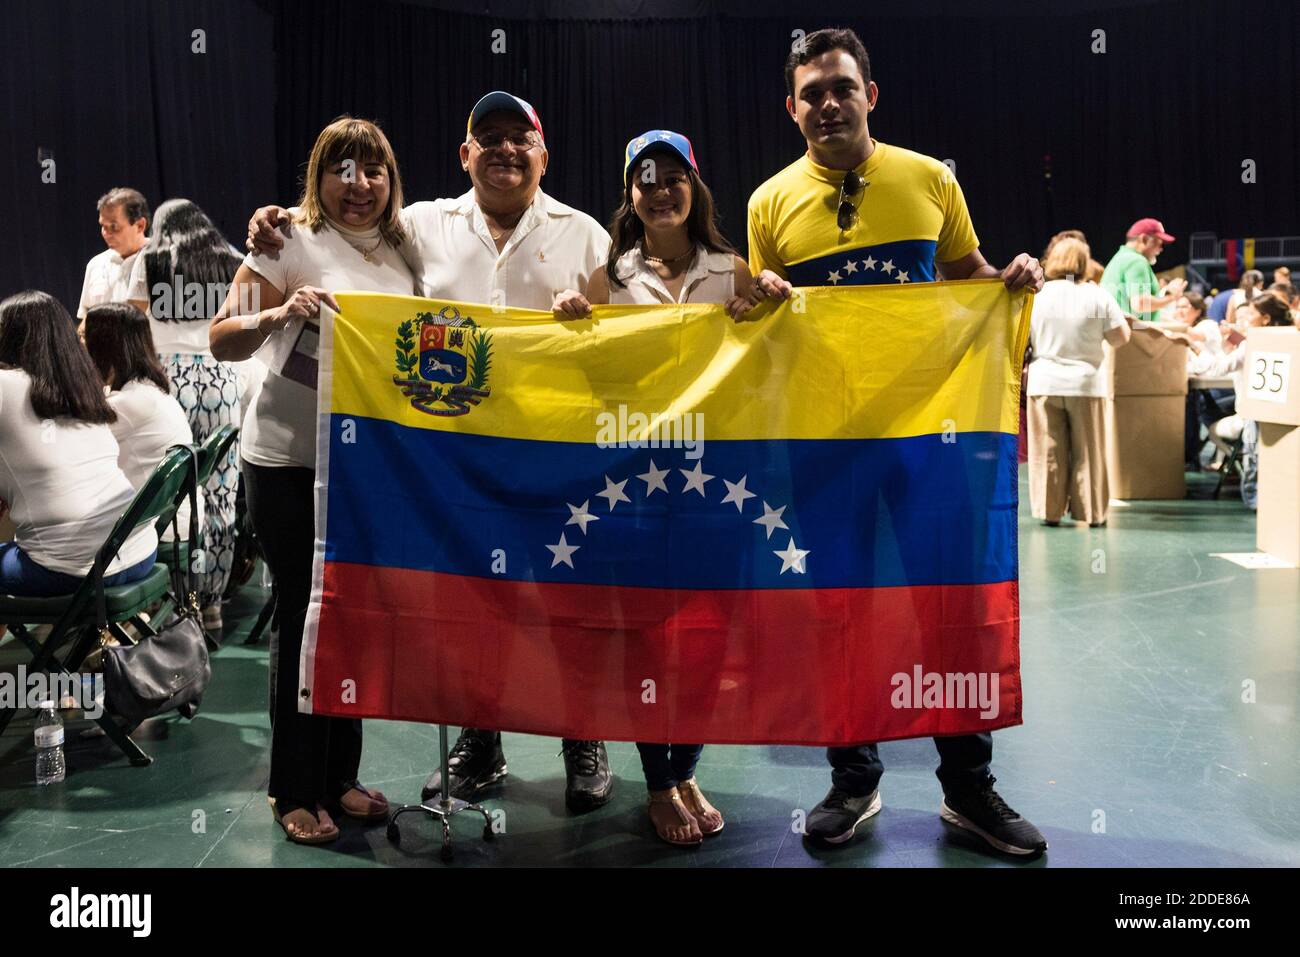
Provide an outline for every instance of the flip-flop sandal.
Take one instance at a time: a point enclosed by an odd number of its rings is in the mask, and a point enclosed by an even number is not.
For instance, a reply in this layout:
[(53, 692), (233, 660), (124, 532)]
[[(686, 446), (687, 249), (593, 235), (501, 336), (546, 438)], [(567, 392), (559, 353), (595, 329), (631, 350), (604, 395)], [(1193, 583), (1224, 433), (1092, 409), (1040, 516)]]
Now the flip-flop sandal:
[[(330, 802), (329, 807), (331, 811), (336, 809), (341, 813), (355, 820), (366, 822), (375, 822), (387, 819), (390, 812), (390, 806), (386, 798), (375, 797), (373, 793), (358, 782), (354, 781), (349, 783), (341, 794)], [(365, 813), (354, 812), (342, 804), (342, 797), (353, 790), (358, 791), (363, 795), (373, 801), (382, 801), (382, 807)]]
[[(696, 781), (692, 779), (686, 782), (679, 782), (678, 788), (683, 797), (683, 803), (689, 813), (695, 817), (704, 837), (714, 836), (723, 830), (725, 823), (720, 812), (706, 799)], [(710, 813), (717, 815), (719, 822), (715, 828), (706, 830), (701, 815)]]
[[(308, 810), (304, 807), (286, 802), (282, 808), (274, 798), (269, 798), (275, 821), (281, 826), (290, 842), (306, 845), (319, 845), (331, 842), (337, 839), (339, 835), (338, 827), (334, 826), (332, 830), (323, 830), (313, 835), (309, 835), (292, 832), (283, 818), (297, 810)], [(319, 826), (319, 817), (315, 812), (307, 811), (316, 819)]]
[[(675, 792), (670, 795), (658, 797), (651, 795), (648, 800), (649, 809), (655, 806), (671, 806), (679, 818), (676, 823), (688, 827), (695, 819), (686, 808), (679, 794)], [(651, 814), (650, 820), (658, 837), (667, 843), (676, 846), (686, 846), (690, 847), (699, 846), (703, 840), (702, 836), (694, 839), (676, 840), (670, 837), (665, 827), (660, 826)]]

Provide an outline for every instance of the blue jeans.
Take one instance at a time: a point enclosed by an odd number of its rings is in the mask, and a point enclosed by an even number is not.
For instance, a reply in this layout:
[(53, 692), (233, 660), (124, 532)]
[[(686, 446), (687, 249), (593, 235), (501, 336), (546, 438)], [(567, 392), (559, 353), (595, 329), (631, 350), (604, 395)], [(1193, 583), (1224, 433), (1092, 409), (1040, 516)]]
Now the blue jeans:
[[(14, 542), (0, 543), (0, 593), (28, 597), (40, 597), (72, 595), (84, 581), (84, 576), (69, 575), (47, 569), (33, 560)], [(155, 565), (156, 549), (147, 559), (104, 578), (104, 585), (111, 586), (125, 584), (143, 579)]]
[[(989, 767), (992, 756), (992, 739), (989, 733), (937, 737), (933, 739), (940, 756), (940, 765), (936, 773), (945, 792), (972, 787), (979, 788), (990, 779)], [(827, 754), (832, 770), (832, 782), (834, 787), (857, 797), (867, 796), (876, 789), (884, 769), (875, 743), (869, 743), (857, 746), (828, 748)]]
[(693, 778), (696, 767), (703, 749), (703, 745), (691, 744), (659, 744), (638, 742), (637, 747), (640, 755), (648, 790), (655, 791), (666, 790)]

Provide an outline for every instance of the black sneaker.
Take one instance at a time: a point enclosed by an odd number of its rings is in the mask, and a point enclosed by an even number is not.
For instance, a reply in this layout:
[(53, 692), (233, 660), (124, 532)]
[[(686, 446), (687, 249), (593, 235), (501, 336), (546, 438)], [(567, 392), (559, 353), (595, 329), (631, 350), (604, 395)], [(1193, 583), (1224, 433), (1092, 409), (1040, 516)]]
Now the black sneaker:
[(858, 825), (881, 811), (882, 803), (878, 788), (868, 795), (857, 797), (833, 786), (827, 796), (812, 810), (807, 819), (805, 836), (814, 841), (829, 844), (840, 844), (851, 840)]
[[(451, 796), (462, 800), (470, 800), (504, 777), (507, 771), (499, 733), (472, 729), (463, 729), (449, 754), (448, 764)], [(441, 772), (439, 767), (429, 775), (421, 791), (422, 800), (426, 801), (440, 796), (442, 791)]]
[(563, 739), (562, 750), (566, 772), (566, 804), (570, 810), (580, 813), (598, 808), (609, 801), (613, 783), (606, 748), (603, 742)]
[(1044, 837), (1034, 825), (1009, 807), (993, 788), (994, 780), (991, 776), (983, 786), (946, 791), (940, 812), (944, 821), (976, 834), (996, 849), (1008, 854), (1020, 856), (1035, 856), (1046, 850), (1048, 845)]

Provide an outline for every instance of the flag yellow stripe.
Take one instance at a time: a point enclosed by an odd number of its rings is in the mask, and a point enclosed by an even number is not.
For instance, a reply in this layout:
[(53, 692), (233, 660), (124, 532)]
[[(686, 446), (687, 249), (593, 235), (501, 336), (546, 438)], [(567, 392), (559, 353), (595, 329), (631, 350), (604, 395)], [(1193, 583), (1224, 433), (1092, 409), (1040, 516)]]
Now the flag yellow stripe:
[(347, 292), (336, 294), (342, 314), (334, 320), (328, 412), (392, 420), (405, 426), (546, 441), (594, 442), (613, 416), (641, 414), (661, 431), (688, 415), (705, 426), (704, 440), (890, 438), (950, 432), (1017, 432), (1021, 362), (1029, 329), (1031, 295), (1007, 292), (997, 279), (898, 286), (799, 289), (791, 301), (759, 307), (752, 322), (735, 323), (717, 306), (601, 306), (590, 319), (559, 323), (548, 313), (457, 303), (455, 307), (491, 336), (490, 395), (464, 416), (435, 416), (417, 410), (394, 383), (397, 325), (423, 312), (437, 313), (446, 303), (409, 297)]

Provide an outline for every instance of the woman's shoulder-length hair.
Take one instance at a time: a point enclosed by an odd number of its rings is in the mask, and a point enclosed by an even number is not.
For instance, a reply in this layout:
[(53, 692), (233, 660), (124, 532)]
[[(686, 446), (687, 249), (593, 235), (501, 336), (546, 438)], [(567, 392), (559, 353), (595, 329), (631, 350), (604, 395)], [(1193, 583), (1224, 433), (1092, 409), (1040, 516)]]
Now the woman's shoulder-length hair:
[(304, 176), (302, 193), (298, 203), (298, 219), (316, 233), (327, 222), (320, 198), (320, 178), (333, 165), (350, 159), (359, 164), (382, 163), (387, 169), (390, 189), (387, 205), (379, 221), (380, 232), (385, 241), (395, 247), (405, 240), (405, 232), (400, 220), (403, 198), (400, 174), (396, 158), (388, 139), (380, 127), (374, 122), (345, 115), (336, 119), (321, 130), (311, 151)]

